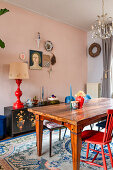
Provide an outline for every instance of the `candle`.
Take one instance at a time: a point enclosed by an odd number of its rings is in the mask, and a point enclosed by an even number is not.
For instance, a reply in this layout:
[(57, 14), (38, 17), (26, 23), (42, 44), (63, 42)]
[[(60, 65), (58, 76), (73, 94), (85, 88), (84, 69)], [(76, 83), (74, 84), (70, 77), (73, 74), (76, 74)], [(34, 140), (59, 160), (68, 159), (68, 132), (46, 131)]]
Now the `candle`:
[(70, 84), (70, 102), (72, 99), (72, 88)]
[(42, 100), (44, 100), (44, 87), (42, 85)]

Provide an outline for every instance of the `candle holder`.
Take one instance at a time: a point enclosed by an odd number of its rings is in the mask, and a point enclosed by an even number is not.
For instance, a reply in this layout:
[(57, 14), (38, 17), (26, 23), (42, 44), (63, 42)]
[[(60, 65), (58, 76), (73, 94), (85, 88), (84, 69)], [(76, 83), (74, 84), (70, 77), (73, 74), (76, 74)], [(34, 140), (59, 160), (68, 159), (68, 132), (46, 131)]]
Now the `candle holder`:
[(72, 109), (75, 109), (73, 110), (78, 109), (79, 101), (71, 101)]

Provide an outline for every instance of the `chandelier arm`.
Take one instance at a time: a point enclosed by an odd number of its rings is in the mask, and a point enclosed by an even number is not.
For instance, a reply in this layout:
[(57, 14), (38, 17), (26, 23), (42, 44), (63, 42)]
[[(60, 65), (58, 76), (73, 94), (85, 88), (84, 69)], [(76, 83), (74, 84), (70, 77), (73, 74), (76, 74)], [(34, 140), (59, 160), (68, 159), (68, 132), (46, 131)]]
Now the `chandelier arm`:
[(106, 1), (102, 0), (102, 14), (101, 16), (97, 16), (97, 20), (95, 22), (92, 26), (92, 36), (93, 38), (97, 38), (106, 39), (111, 37), (113, 33), (112, 19), (110, 22), (110, 18), (113, 18), (111, 17), (107, 17), (107, 12), (105, 15), (104, 6), (104, 2)]
[(102, 0), (102, 14), (104, 17), (104, 0)]

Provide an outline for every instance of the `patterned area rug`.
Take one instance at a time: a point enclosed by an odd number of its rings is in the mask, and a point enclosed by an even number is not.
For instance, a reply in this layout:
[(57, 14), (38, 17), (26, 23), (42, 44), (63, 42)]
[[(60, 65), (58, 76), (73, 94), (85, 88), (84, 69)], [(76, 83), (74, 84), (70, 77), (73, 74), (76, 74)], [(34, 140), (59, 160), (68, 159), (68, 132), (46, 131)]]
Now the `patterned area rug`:
[[(58, 141), (58, 131), (54, 131), (52, 136), (53, 138), (52, 143), (53, 141), (52, 154), (53, 155), (50, 159), (49, 154), (49, 132), (48, 130), (44, 130), (43, 141), (43, 155), (40, 157), (37, 156), (36, 139), (36, 133), (32, 133), (27, 135), (25, 135), (11, 139), (0, 142), (0, 169), (7, 170), (13, 170), (11, 169), (18, 170), (16, 169), (23, 170), (72, 170), (72, 158), (71, 145), (71, 141), (69, 137), (70, 135), (69, 130), (64, 140)], [(95, 170), (99, 169), (100, 170), (104, 168), (101, 168), (95, 167), (81, 162), (80, 167), (81, 170), (88, 170), (90, 169)], [(85, 159), (86, 151), (86, 143), (82, 143), (81, 159)], [(109, 157), (106, 157), (107, 164), (107, 168), (110, 170), (112, 169)], [(102, 164), (102, 158), (101, 154), (97, 157), (96, 161), (97, 163)], [(89, 160), (92, 160), (94, 153), (90, 152), (89, 156)], [(104, 147), (105, 152), (109, 153), (108, 152), (107, 146)], [(113, 143), (110, 144), (111, 148), (113, 154)], [(97, 149), (101, 149), (100, 148), (97, 144)], [(92, 149), (95, 146), (91, 145)], [(64, 132), (62, 129), (62, 136)]]

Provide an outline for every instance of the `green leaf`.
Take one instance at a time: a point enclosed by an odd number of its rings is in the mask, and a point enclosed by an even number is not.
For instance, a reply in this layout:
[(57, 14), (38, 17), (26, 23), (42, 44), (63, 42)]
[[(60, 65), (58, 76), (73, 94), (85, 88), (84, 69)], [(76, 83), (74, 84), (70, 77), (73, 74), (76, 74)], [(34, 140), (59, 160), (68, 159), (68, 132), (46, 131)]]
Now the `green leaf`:
[[(8, 12), (9, 12), (9, 10), (5, 8), (4, 9), (0, 9), (0, 16)], [(5, 48), (5, 44), (0, 38), (0, 46), (1, 48)]]
[(0, 15), (2, 15), (6, 13), (7, 12), (9, 12), (9, 10), (5, 8), (6, 9), (0, 9)]
[(0, 38), (0, 46), (1, 48), (5, 48), (5, 44)]

